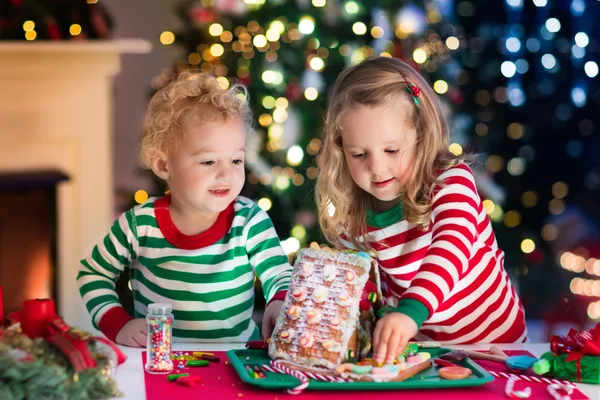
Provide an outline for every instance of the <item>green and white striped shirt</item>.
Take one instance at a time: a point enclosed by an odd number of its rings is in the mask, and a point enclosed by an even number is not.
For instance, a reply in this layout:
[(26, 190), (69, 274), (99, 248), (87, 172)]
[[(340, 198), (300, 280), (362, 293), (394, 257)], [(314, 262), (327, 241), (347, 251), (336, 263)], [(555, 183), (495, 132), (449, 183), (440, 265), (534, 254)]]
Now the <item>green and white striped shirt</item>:
[(212, 341), (241, 342), (259, 338), (258, 328), (251, 318), (254, 306), (254, 276), (261, 280), (266, 301), (283, 298), (288, 287), (292, 268), (289, 263), (269, 216), (248, 198), (238, 197), (219, 217), (210, 229), (196, 236), (188, 236), (178, 231), (171, 219), (168, 208), (170, 196), (153, 198), (121, 215), (102, 242), (95, 246), (91, 255), (82, 261), (77, 279), (81, 294), (95, 326), (113, 340), (120, 329), (132, 318), (125, 313), (115, 291), (115, 281), (125, 267), (129, 266), (136, 318), (144, 317), (149, 303), (171, 303), (174, 315), (173, 339), (180, 341)]

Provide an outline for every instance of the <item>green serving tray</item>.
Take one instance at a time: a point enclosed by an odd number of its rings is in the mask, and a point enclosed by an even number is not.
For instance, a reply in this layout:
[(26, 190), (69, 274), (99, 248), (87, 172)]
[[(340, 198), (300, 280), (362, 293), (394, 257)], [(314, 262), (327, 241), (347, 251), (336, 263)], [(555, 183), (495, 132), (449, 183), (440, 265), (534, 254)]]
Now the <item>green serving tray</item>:
[[(313, 390), (379, 390), (402, 389), (423, 389), (452, 388), (478, 386), (493, 381), (494, 377), (479, 365), (468, 358), (463, 361), (456, 363), (474, 371), (468, 378), (461, 380), (448, 380), (440, 378), (437, 372), (439, 368), (435, 365), (404, 381), (396, 382), (346, 382), (338, 383), (310, 380), (308, 389)], [(270, 359), (266, 350), (254, 350), (243, 349), (227, 351), (227, 356), (243, 382), (259, 387), (269, 389), (287, 389), (292, 388), (300, 384), (300, 380), (288, 375), (265, 372), (266, 378), (253, 378), (246, 369), (247, 364), (252, 367), (256, 365), (260, 366), (270, 364)], [(429, 352), (433, 358), (437, 357), (452, 350), (445, 348), (423, 349), (422, 351)]]

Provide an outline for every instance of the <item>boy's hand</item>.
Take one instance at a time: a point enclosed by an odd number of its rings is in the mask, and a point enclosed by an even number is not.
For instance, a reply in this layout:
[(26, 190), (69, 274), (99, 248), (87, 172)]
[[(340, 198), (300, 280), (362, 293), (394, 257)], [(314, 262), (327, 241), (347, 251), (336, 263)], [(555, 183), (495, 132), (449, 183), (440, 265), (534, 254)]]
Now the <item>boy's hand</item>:
[(268, 305), (265, 310), (262, 323), (262, 335), (264, 340), (270, 338), (276, 323), (279, 314), (284, 302), (281, 300), (272, 300)]
[(118, 333), (115, 339), (116, 343), (127, 346), (132, 347), (146, 347), (147, 343), (147, 326), (145, 318), (138, 318), (129, 321), (124, 325)]
[(374, 353), (373, 360), (376, 362), (392, 363), (404, 349), (408, 341), (414, 337), (418, 333), (418, 329), (417, 325), (413, 319), (404, 314), (396, 312), (391, 312), (377, 322), (373, 335), (373, 345)]

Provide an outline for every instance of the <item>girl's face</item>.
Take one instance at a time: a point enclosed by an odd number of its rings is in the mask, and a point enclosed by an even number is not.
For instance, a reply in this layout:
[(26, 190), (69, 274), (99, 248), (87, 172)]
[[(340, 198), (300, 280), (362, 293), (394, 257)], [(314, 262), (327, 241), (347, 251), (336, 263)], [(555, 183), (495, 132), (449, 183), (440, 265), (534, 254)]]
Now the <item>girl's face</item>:
[(168, 159), (167, 164), (170, 176), (167, 180), (173, 198), (190, 211), (216, 213), (223, 211), (239, 194), (245, 181), (244, 163), (245, 145), (245, 131), (243, 123), (240, 118), (234, 118), (224, 121), (218, 120), (199, 124), (192, 121), (185, 124), (185, 135), (182, 142)]
[(403, 98), (384, 105), (372, 106), (359, 106), (344, 112), (341, 119), (341, 135), (344, 154), (351, 175), (355, 183), (361, 188), (376, 198), (381, 207), (391, 206), (399, 196), (411, 175), (415, 156), (417, 135), (411, 117), (413, 104)]

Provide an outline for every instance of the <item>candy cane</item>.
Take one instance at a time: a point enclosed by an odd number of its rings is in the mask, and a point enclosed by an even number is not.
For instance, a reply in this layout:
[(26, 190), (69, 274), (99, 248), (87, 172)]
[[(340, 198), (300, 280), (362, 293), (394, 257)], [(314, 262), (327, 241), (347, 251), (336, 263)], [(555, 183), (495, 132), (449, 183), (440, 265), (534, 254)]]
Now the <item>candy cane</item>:
[[(566, 385), (558, 383), (555, 383), (548, 386), (547, 389), (550, 395), (556, 400), (571, 400), (570, 396), (573, 392), (573, 386), (571, 385)], [(566, 396), (562, 396), (562, 395), (558, 393), (558, 390), (562, 390), (568, 394)]]
[(541, 383), (545, 383), (549, 385), (552, 384), (560, 384), (574, 387), (574, 383), (567, 381), (562, 381), (554, 379), (550, 379), (542, 377), (542, 378), (537, 377), (533, 376), (520, 375), (508, 374), (503, 372), (487, 371), (493, 376), (499, 378), (503, 378), (508, 379), (514, 376), (518, 380), (523, 380), (529, 382)]
[(513, 375), (507, 381), (505, 388), (505, 394), (510, 398), (527, 399), (531, 397), (532, 392), (530, 387), (526, 387), (524, 390), (520, 391), (514, 390), (514, 385), (517, 380), (519, 380), (517, 376)]
[[(341, 377), (332, 376), (324, 375), (316, 373), (305, 371), (307, 372), (300, 372), (305, 376), (306, 376), (311, 379), (329, 382), (347, 382), (352, 381)], [(271, 363), (275, 365), (275, 366), (281, 369), (287, 369), (286, 367), (281, 364), (277, 361)]]
[(329, 376), (323, 375), (310, 372), (305, 372), (305, 375), (309, 377), (311, 379), (323, 381), (339, 383), (342, 382), (351, 382), (350, 380), (342, 378), (343, 377)]
[(271, 361), (271, 366), (263, 365), (262, 368), (264, 370), (270, 372), (280, 373), (290, 375), (300, 380), (301, 384), (291, 389), (286, 389), (287, 393), (295, 395), (301, 393), (308, 386), (309, 382), (307, 377), (301, 372), (294, 370), (288, 368), (276, 362)]

